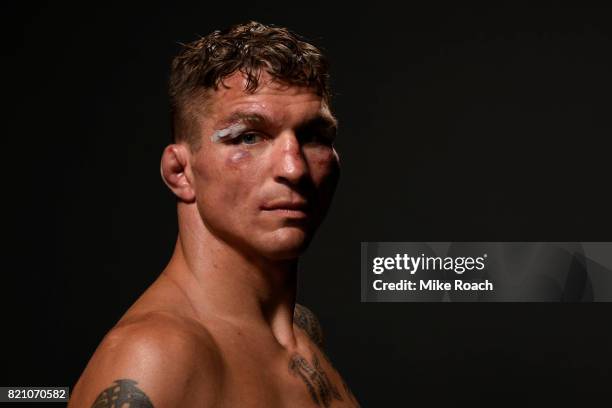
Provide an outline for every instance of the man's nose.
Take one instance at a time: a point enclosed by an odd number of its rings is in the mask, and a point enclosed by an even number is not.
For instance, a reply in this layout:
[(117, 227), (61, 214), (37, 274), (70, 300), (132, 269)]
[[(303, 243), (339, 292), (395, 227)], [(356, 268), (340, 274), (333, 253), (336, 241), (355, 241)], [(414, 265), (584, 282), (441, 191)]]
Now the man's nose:
[(276, 151), (277, 157), (274, 158), (275, 168), (275, 180), (288, 182), (292, 184), (297, 184), (305, 177), (309, 174), (308, 164), (305, 158), (303, 149), (294, 133), (288, 133), (278, 137), (277, 141), (278, 145)]

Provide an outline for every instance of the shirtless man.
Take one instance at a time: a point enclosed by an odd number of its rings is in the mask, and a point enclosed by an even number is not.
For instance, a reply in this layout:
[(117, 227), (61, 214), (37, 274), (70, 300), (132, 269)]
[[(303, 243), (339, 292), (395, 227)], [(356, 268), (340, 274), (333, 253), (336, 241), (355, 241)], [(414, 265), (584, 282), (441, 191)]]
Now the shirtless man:
[(305, 307), (295, 304), (297, 261), (328, 209), (339, 175), (339, 160), (333, 144), (337, 123), (329, 108), (326, 60), (319, 50), (283, 29), (252, 22), (211, 34), (186, 46), (173, 61), (170, 83), (174, 140), (163, 152), (161, 167), (162, 178), (176, 196), (179, 232), (174, 254), (164, 271), (103, 339), (74, 388), (69, 408), (181, 407), (355, 407), (359, 405), (321, 349), (321, 332), (315, 317)]

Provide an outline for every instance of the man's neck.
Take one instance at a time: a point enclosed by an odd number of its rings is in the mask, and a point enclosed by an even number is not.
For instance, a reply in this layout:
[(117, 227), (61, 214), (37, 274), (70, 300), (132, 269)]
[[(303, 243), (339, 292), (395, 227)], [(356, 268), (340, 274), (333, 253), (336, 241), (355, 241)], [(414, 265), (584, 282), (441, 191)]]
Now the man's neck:
[(204, 226), (204, 230), (180, 229), (179, 235), (173, 256), (163, 274), (178, 285), (190, 302), (197, 316), (203, 319), (212, 316), (243, 327), (252, 325), (267, 326), (280, 344), (287, 348), (294, 348), (296, 343), (292, 322), (296, 291), (297, 267), (297, 259), (289, 261), (273, 261), (248, 256), (214, 236)]

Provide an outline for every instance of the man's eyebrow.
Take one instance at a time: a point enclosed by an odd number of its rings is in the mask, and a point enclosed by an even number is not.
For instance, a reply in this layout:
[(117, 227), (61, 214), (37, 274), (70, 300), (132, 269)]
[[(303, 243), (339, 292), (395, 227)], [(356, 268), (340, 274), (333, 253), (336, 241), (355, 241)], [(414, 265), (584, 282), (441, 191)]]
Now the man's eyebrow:
[(241, 123), (252, 125), (257, 125), (268, 124), (272, 122), (269, 117), (263, 114), (257, 112), (239, 111), (235, 111), (225, 118), (218, 123), (216, 127), (220, 129), (229, 126)]
[(320, 114), (306, 121), (298, 127), (299, 129), (312, 128), (328, 129), (332, 130), (336, 130), (338, 125), (337, 119), (331, 115), (327, 114)]

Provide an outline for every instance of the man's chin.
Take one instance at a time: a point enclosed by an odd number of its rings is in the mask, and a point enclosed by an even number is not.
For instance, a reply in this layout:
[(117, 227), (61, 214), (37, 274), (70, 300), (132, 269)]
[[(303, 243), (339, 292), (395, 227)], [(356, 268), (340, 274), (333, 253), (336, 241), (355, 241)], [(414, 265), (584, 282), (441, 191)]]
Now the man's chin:
[(282, 260), (288, 260), (298, 258), (307, 249), (312, 237), (301, 229), (295, 228), (284, 228), (280, 231), (276, 231), (274, 235), (263, 245), (263, 252), (268, 259), (281, 261)]

